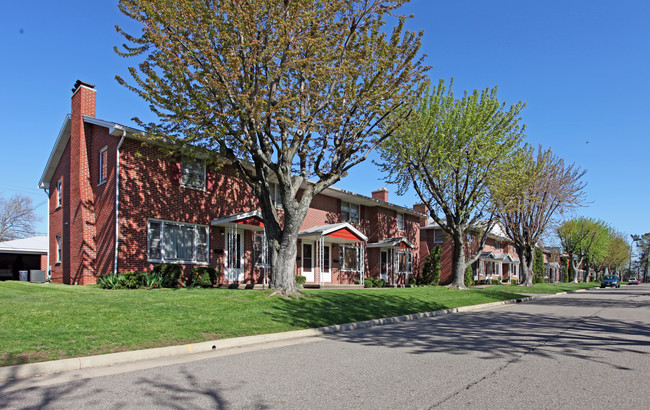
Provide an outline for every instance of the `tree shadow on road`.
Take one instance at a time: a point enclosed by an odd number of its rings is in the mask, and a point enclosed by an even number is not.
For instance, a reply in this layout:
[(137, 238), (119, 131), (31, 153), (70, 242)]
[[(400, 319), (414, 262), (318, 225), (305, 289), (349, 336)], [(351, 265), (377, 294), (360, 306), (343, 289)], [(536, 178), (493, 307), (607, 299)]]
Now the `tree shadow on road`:
[[(593, 314), (578, 318), (553, 314), (540, 314), (494, 309), (480, 312), (470, 312), (414, 321), (398, 324), (326, 335), (328, 339), (349, 343), (405, 349), (414, 354), (445, 353), (455, 355), (473, 354), (482, 359), (517, 357), (528, 354), (546, 357), (561, 355), (599, 361), (599, 352), (625, 352), (639, 354), (647, 354), (650, 343), (650, 329), (647, 324), (637, 321), (604, 320)], [(648, 308), (649, 304), (638, 300), (610, 301), (594, 298), (580, 299), (567, 297), (530, 301), (525, 305), (535, 305), (541, 308), (560, 305), (569, 309), (592, 307), (606, 307), (610, 305), (620, 308), (638, 309), (642, 307)]]

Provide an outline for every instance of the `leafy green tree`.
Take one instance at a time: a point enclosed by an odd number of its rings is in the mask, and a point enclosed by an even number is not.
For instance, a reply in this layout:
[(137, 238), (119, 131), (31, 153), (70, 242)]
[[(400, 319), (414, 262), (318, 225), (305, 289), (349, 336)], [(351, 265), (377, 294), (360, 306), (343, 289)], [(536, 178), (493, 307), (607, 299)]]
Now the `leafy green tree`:
[(602, 276), (603, 272), (607, 271), (614, 273), (620, 274), (623, 267), (628, 264), (631, 252), (631, 247), (623, 233), (610, 229), (608, 242), (604, 257), (598, 263), (592, 264), (597, 276), (596, 279)]
[[(587, 260), (591, 263), (600, 263), (605, 257), (610, 237), (609, 233), (610, 229), (606, 223), (600, 220), (582, 217), (578, 217), (564, 222), (558, 227), (556, 232), (560, 240), (563, 249), (568, 255), (569, 262), (574, 272)], [(578, 275), (573, 275), (573, 282), (578, 282)]]
[[(138, 65), (129, 69), (134, 83), (130, 84), (118, 76), (117, 80), (149, 103), (158, 123), (142, 124), (148, 136), (160, 140), (187, 155), (209, 155), (206, 161), (219, 162), (225, 158), (252, 188), (259, 201), (265, 225), (272, 268), (271, 287), (283, 295), (297, 294), (295, 271), (297, 235), (313, 198), (346, 175), (351, 168), (366, 159), (373, 148), (394, 131), (408, 112), (397, 108), (408, 102), (416, 85), (422, 83), (426, 69), (418, 55), (422, 34), (404, 31), (404, 18), (392, 14), (406, 0), (262, 0), (252, 1), (230, 0), (120, 0), (119, 9), (143, 28), (139, 34), (131, 34), (117, 27), (128, 43), (116, 51), (119, 55), (141, 59)], [(280, 214), (270, 196), (276, 183), (283, 208)], [(397, 22), (390, 35), (385, 34), (388, 16)], [(397, 117), (388, 125), (387, 119)]]
[(441, 247), (438, 245), (433, 248), (429, 255), (425, 260), (422, 268), (421, 277), (421, 281), (423, 285), (432, 285), (436, 286), (439, 284), (441, 273)]
[(520, 260), (522, 283), (525, 287), (533, 284), (533, 256), (537, 245), (548, 228), (556, 222), (556, 217), (579, 205), (584, 198), (584, 191), (585, 184), (582, 179), (586, 171), (582, 170), (574, 165), (566, 165), (563, 160), (555, 155), (549, 150), (544, 151), (540, 145), (536, 153), (532, 147), (524, 146), (512, 159), (512, 166), (507, 169), (505, 177), (496, 179), (492, 185), (492, 198), (497, 216), (506, 233), (512, 240)]
[(543, 251), (538, 247), (536, 247), (534, 252), (533, 265), (533, 271), (534, 275), (533, 280), (534, 283), (544, 283), (544, 272), (545, 268), (544, 263), (544, 258)]
[[(521, 102), (509, 107), (498, 101), (496, 88), (466, 92), (458, 99), (452, 90), (452, 84), (447, 88), (442, 79), (437, 86), (423, 91), (407, 120), (387, 139), (381, 144), (381, 156), (380, 169), (387, 174), (387, 180), (398, 185), (398, 193), (402, 194), (413, 187), (435, 221), (454, 241), (453, 262), (453, 287), (465, 289), (464, 276), (466, 267), (477, 261), (493, 222), (489, 188), (490, 182), (501, 175), (509, 158), (523, 140), (525, 127), (521, 122), (520, 114), (525, 105)], [(466, 236), (481, 232), (476, 253), (466, 255)]]

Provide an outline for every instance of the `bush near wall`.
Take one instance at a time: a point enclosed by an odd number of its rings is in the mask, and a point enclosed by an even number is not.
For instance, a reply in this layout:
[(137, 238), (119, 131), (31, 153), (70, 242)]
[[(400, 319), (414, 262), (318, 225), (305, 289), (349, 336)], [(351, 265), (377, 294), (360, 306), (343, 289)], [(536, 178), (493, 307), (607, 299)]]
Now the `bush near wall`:
[(181, 265), (173, 264), (162, 263), (154, 267), (153, 271), (162, 275), (162, 287), (173, 288), (178, 287), (182, 285), (181, 280), (183, 270)]

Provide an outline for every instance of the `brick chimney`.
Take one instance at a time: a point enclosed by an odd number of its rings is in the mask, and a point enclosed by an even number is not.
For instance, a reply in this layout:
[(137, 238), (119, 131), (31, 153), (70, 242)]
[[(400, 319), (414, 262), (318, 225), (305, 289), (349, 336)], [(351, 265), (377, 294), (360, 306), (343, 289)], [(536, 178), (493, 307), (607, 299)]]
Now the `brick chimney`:
[(95, 269), (96, 250), (95, 241), (94, 191), (91, 181), (90, 169), (91, 141), (90, 128), (84, 124), (83, 116), (96, 116), (96, 92), (94, 85), (77, 80), (72, 90), (71, 105), (70, 154), (70, 173), (69, 177), (70, 199), (70, 230), (69, 241), (70, 263), (70, 284), (96, 284)]
[(423, 203), (418, 203), (413, 205), (413, 210), (421, 213), (427, 215), (427, 217), (421, 219), (420, 224), (421, 227), (429, 225), (428, 224), (428, 217), (429, 213), (427, 208), (425, 204)]
[(378, 190), (372, 192), (372, 198), (378, 200), (386, 202), (388, 202), (388, 196), (389, 192), (385, 187)]

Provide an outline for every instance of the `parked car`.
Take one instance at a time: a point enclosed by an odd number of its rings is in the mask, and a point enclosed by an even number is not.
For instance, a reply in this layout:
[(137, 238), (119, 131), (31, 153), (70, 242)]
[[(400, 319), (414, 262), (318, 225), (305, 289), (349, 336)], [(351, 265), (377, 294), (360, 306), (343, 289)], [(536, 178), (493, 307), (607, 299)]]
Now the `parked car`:
[(601, 288), (609, 287), (613, 287), (620, 288), (620, 280), (618, 276), (619, 275), (606, 275), (602, 278), (601, 283)]
[(634, 277), (630, 277), (628, 281), (628, 285), (638, 285), (640, 283), (638, 279)]

